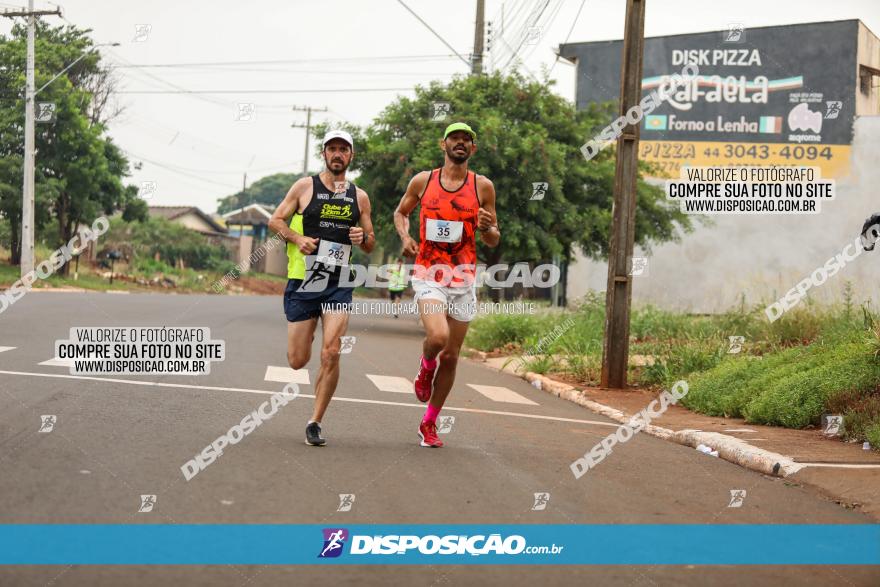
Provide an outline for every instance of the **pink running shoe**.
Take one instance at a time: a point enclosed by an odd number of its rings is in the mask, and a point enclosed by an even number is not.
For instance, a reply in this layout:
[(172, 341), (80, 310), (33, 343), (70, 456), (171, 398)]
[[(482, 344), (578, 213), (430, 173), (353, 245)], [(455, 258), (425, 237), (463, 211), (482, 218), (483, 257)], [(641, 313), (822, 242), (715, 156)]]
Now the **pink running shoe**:
[(420, 360), (419, 370), (414, 383), (414, 388), (417, 399), (424, 403), (430, 399), (433, 389), (433, 381), (436, 371), (436, 364), (434, 369), (426, 369), (421, 359)]
[(420, 446), (436, 448), (442, 447), (444, 443), (438, 438), (436, 424), (434, 421), (422, 421), (419, 428), (418, 434), (420, 438)]

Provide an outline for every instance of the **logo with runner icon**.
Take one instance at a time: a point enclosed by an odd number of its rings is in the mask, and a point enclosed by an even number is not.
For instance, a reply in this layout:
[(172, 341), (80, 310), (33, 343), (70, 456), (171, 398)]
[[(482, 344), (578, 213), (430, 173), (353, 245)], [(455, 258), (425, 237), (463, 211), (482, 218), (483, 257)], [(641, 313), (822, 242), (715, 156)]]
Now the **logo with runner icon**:
[(445, 434), (451, 432), (454, 425), (455, 420), (455, 416), (441, 416), (438, 424), (437, 431), (440, 434)]
[(323, 547), (317, 558), (335, 558), (340, 556), (343, 551), (345, 542), (349, 536), (349, 531), (344, 528), (326, 528), (322, 530), (323, 536)]
[(550, 496), (549, 492), (542, 492), (538, 493), (534, 493), (534, 503), (531, 509), (533, 511), (541, 511), (545, 510), (549, 502)]
[(348, 220), (352, 218), (353, 214), (352, 208), (350, 204), (343, 205), (326, 203), (321, 206), (320, 218)]
[(157, 496), (154, 494), (140, 494), (141, 500), (141, 504), (138, 510), (138, 513), (147, 513), (152, 512), (157, 501)]
[(41, 424), (38, 432), (43, 433), (47, 433), (51, 432), (54, 428), (57, 418), (55, 415), (41, 415)]
[(339, 494), (340, 503), (337, 509), (338, 512), (344, 512), (351, 511), (353, 504), (355, 500), (355, 494)]
[(737, 508), (742, 507), (745, 498), (747, 494), (747, 490), (734, 489), (730, 491), (730, 501), (727, 507), (730, 508)]

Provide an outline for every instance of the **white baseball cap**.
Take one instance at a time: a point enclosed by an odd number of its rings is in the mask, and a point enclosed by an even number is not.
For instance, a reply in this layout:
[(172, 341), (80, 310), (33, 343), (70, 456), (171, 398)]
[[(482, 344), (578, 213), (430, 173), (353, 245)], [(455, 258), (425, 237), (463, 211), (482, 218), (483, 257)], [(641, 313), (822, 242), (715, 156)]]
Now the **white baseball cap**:
[(353, 140), (351, 136), (348, 132), (341, 130), (329, 130), (325, 135), (322, 141), (322, 147), (325, 147), (327, 143), (334, 139), (341, 139), (348, 143), (353, 149)]

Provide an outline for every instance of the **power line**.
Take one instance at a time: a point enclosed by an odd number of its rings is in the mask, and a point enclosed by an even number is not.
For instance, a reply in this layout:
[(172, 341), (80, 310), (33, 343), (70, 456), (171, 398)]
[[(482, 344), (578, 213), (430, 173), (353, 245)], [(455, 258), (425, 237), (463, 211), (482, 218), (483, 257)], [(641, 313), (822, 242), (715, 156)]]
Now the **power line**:
[(457, 52), (446, 40), (415, 12), (401, 0), (397, 1), (418, 20), (454, 53), (459, 58), (470, 68), (470, 62)]
[[(161, 122), (150, 117), (139, 114), (131, 114), (129, 119), (114, 123), (114, 127), (128, 126), (133, 124), (141, 128), (148, 134), (152, 134), (158, 137), (159, 128), (165, 129), (169, 133), (175, 133), (175, 137), (181, 135), (192, 143), (209, 147), (216, 150), (245, 157), (252, 155), (251, 153), (247, 153), (230, 148), (228, 145), (223, 145), (185, 131), (180, 130), (166, 125)], [(167, 134), (161, 137), (164, 147), (166, 147), (170, 144), (167, 139)]]
[(303, 167), (303, 175), (308, 175), (309, 153), (309, 145), (311, 130), (311, 118), (312, 112), (327, 112), (329, 108), (325, 107), (320, 108), (309, 106), (302, 107), (298, 106), (293, 106), (292, 111), (303, 111), (307, 113), (307, 120), (305, 124), (297, 123), (290, 124), (292, 128), (305, 128), (305, 143)]
[[(189, 90), (185, 89), (175, 90), (124, 90), (113, 92), (117, 94), (188, 94), (196, 95), (211, 94), (274, 94), (317, 93), (358, 92), (414, 91), (416, 89), (412, 87), (400, 87), (396, 88), (336, 88), (314, 89), (234, 89), (208, 90)], [(229, 105), (224, 103), (224, 107)]]
[(138, 155), (128, 150), (122, 149), (124, 152), (132, 158), (141, 160), (172, 172), (204, 182), (230, 189), (230, 185), (203, 178), (203, 177), (177, 169), (173, 167)]
[[(147, 71), (139, 71), (137, 72), (152, 79), (167, 87), (174, 88), (175, 90), (184, 91), (181, 93), (187, 93), (186, 88), (165, 80)], [(219, 106), (226, 108), (228, 108), (229, 104), (218, 100), (196, 96), (192, 96), (196, 99)], [(120, 61), (127, 63), (131, 63), (131, 62), (112, 51), (108, 51), (113, 57)], [(117, 90), (115, 93), (128, 93), (130, 92)]]
[[(500, 31), (500, 39), (504, 44), (508, 46), (507, 53), (513, 54), (513, 50), (506, 41), (507, 31), (514, 29), (517, 25), (517, 21), (522, 13), (528, 2), (521, 0), (516, 0), (510, 8), (506, 21), (502, 21), (499, 26), (495, 28)], [(504, 58), (503, 53), (506, 50), (502, 49), (496, 56), (495, 60), (499, 62)]]
[(263, 68), (226, 66), (210, 67), (193, 66), (184, 68), (179, 71), (174, 70), (168, 73), (173, 73), (191, 76), (196, 72), (215, 74), (219, 72), (241, 72), (245, 73), (258, 72), (333, 75), (372, 75), (411, 76), (433, 76), (452, 75), (453, 72), (443, 71), (385, 71), (363, 70), (310, 69)]
[[(555, 0), (555, 3), (551, 9), (545, 23), (539, 26), (542, 30), (541, 37), (546, 37), (553, 25), (564, 3), (564, 0)], [(529, 59), (538, 47), (538, 43), (535, 43), (531, 51), (525, 57), (525, 59)]]
[[(203, 173), (223, 175), (233, 175), (237, 176), (241, 175), (241, 171), (229, 171), (228, 168), (224, 169), (209, 169), (184, 167), (168, 163), (149, 161), (151, 163), (169, 170), (182, 172), (195, 173)], [(265, 171), (270, 171), (289, 167), (294, 163), (286, 161), (275, 165), (258, 168), (247, 168), (248, 173), (257, 173)], [(136, 158), (146, 160), (135, 155)]]
[(385, 61), (389, 62), (400, 61), (404, 62), (413, 61), (437, 61), (458, 58), (462, 57), (456, 53), (454, 54), (437, 54), (401, 56), (359, 57), (298, 59), (272, 60), (239, 61), (205, 62), (162, 63), (146, 64), (136, 64), (129, 62), (125, 65), (121, 65), (118, 67), (133, 68), (169, 68), (202, 66), (206, 67), (221, 66), (270, 65), (275, 64), (282, 65), (304, 63), (328, 63), (339, 62), (344, 63), (365, 61), (370, 62)]
[[(148, 77), (171, 89), (155, 90), (116, 90), (115, 94), (139, 94), (172, 95), (180, 94), (193, 96), (193, 97), (225, 108), (229, 107), (229, 103), (201, 96), (216, 94), (266, 94), (317, 93), (326, 92), (330, 93), (343, 92), (403, 91), (413, 91), (413, 88), (353, 88), (319, 89), (276, 90), (272, 89), (231, 89), (209, 90), (192, 90), (166, 80), (141, 68), (131, 70)], [(115, 52), (111, 52), (114, 57), (133, 66), (128, 60), (118, 56)]]
[[(562, 45), (567, 44), (575, 27), (577, 23), (582, 10), (585, 4), (586, 0), (581, 0), (580, 5), (569, 30)], [(552, 72), (560, 58), (557, 54), (556, 58), (550, 68), (549, 73), (553, 73)]]
[[(505, 70), (516, 57), (521, 49), (527, 37), (527, 28), (526, 23), (528, 23), (528, 18), (523, 24), (523, 32), (514, 52), (501, 69)], [(531, 22), (533, 27), (537, 23), (549, 4), (550, 0), (546, 0), (540, 11), (535, 18)]]
[[(513, 5), (509, 18), (505, 24), (500, 40), (507, 47), (502, 49), (497, 56), (496, 62), (499, 62), (508, 57), (516, 56), (516, 51), (507, 40), (508, 36), (512, 39), (520, 37), (526, 29), (530, 12), (524, 9), (528, 6), (528, 2), (518, 2)], [(506, 34), (510, 30), (510, 35)], [(508, 54), (505, 57), (504, 53)]]

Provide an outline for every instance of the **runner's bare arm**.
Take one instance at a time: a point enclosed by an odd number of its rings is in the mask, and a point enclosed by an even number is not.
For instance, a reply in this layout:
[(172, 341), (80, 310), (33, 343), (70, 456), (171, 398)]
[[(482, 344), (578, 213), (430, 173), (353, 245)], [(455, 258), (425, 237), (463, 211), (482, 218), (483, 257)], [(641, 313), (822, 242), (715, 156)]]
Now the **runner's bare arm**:
[(368, 195), (364, 190), (357, 188), (358, 205), (360, 210), (359, 226), (350, 227), (350, 237), (352, 244), (359, 245), (366, 253), (370, 253), (373, 249), (376, 241), (373, 227), (371, 219), (371, 207)]
[(478, 226), (482, 242), (490, 247), (494, 247), (498, 245), (500, 241), (500, 231), (497, 225), (497, 219), (495, 206), (496, 196), (493, 183), (487, 178), (480, 176), (480, 181), (477, 182), (477, 186), (478, 194), (481, 206), (478, 212)]
[(425, 191), (430, 173), (425, 171), (417, 174), (410, 182), (404, 195), (394, 213), (394, 223), (403, 244), (403, 253), (407, 256), (416, 256), (418, 253), (418, 242), (413, 239), (409, 233), (410, 226), (409, 215), (414, 209), (419, 202), (420, 197)]
[(311, 178), (305, 177), (296, 181), (290, 189), (285, 197), (275, 210), (268, 224), (269, 228), (288, 242), (293, 243), (304, 254), (310, 254), (316, 249), (318, 239), (309, 238), (292, 230), (289, 226), (290, 219), (300, 208), (301, 199), (310, 192), (312, 182)]

